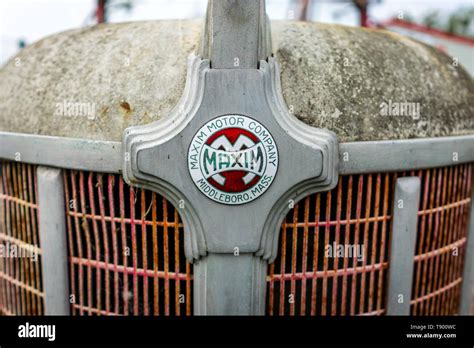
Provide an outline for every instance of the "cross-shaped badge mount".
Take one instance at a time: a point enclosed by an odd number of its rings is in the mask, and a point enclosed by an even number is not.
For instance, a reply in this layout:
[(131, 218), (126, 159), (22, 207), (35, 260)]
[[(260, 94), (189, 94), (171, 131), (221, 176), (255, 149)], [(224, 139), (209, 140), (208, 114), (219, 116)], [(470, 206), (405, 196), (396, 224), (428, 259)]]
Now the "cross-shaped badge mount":
[(333, 189), (338, 181), (338, 142), (334, 133), (306, 125), (289, 112), (282, 95), (278, 63), (270, 53), (270, 33), (263, 0), (210, 0), (208, 9), (205, 32), (200, 54), (189, 56), (186, 86), (181, 100), (170, 114), (151, 124), (125, 129), (123, 141), (123, 175), (128, 184), (149, 188), (165, 196), (178, 210), (183, 221), (185, 234), (185, 253), (188, 260), (194, 263), (194, 294), (195, 314), (264, 314), (266, 266), (277, 257), (280, 224), (294, 203), (311, 193)]

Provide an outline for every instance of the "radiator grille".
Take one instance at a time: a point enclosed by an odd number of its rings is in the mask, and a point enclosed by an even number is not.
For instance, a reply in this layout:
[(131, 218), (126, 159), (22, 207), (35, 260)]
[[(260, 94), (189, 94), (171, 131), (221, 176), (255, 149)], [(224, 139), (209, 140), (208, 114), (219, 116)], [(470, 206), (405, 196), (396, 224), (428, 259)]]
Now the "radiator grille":
[(36, 166), (13, 162), (0, 162), (0, 245), (1, 249), (0, 258), (0, 315), (42, 315), (44, 311), (41, 277), (41, 252), (38, 231), (38, 212), (36, 183)]
[(418, 236), (416, 250), (411, 308), (412, 315), (453, 315), (458, 313), (462, 279), (463, 265), (468, 230), (467, 225), (471, 202), (472, 176), (472, 165), (461, 165), (452, 167), (428, 170), (421, 173), (422, 181), (421, 201), (418, 222)]
[[(294, 206), (282, 225), (278, 258), (270, 265), (268, 273), (268, 302), (267, 311), (269, 315), (311, 315), (382, 314), (385, 307), (384, 296), (388, 254), (387, 250), (391, 202), (391, 189), (393, 185), (393, 176), (388, 174), (343, 176), (335, 190), (309, 196)], [(325, 257), (325, 245), (340, 244), (365, 246), (363, 261), (358, 261), (356, 257)]]
[[(412, 314), (454, 314), (458, 312), (459, 301), (470, 201), (472, 166), (468, 164), (444, 168), (404, 173), (383, 173), (340, 177), (339, 184), (333, 191), (310, 195), (294, 206), (282, 224), (278, 258), (269, 267), (267, 278), (267, 315), (385, 315), (385, 305), (392, 204), (394, 185), (398, 177), (418, 175), (422, 181), (413, 287)], [(334, 250), (334, 244), (339, 245), (363, 246), (364, 257), (359, 260), (347, 251), (343, 254), (334, 253), (325, 258), (327, 244)], [(452, 247), (457, 247), (459, 257), (451, 255)]]
[(184, 255), (183, 240), (183, 227), (177, 212), (167, 200), (152, 192), (127, 186), (119, 175), (90, 173), (86, 172), (66, 171), (64, 176), (67, 213), (67, 222), (70, 268), (71, 307), (73, 315), (192, 315), (192, 265), (186, 262)]
[[(269, 268), (267, 278), (267, 315), (384, 315), (385, 308), (392, 203), (395, 180), (399, 177), (418, 175), (422, 181), (411, 306), (411, 315), (452, 315), (458, 313), (472, 189), (472, 164), (404, 173), (383, 173), (340, 177), (338, 186), (332, 191), (309, 196), (294, 206), (282, 224), (278, 258)], [(64, 171), (72, 314), (77, 315), (192, 315), (192, 266), (184, 259), (183, 240), (183, 227), (177, 212), (166, 199), (152, 192), (127, 186), (119, 175), (72, 171)], [(31, 257), (0, 257), (0, 315), (43, 315), (44, 309), (41, 276), (41, 253), (38, 230), (38, 212), (36, 184), (36, 166), (13, 162), (0, 162), (0, 244), (4, 253), (7, 247), (37, 256), (37, 262)], [(341, 256), (325, 257), (325, 245), (362, 245), (364, 258)]]

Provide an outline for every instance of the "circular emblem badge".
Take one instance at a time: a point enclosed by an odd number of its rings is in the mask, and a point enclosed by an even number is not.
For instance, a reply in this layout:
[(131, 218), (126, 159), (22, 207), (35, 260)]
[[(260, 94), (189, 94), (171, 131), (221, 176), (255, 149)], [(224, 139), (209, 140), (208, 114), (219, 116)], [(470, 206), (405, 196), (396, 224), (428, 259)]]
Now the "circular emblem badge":
[(278, 167), (278, 151), (275, 141), (270, 133), (262, 124), (251, 118), (240, 115), (223, 115), (211, 120), (201, 127), (193, 138), (188, 151), (188, 168), (193, 181), (199, 190), (209, 198), (217, 202), (230, 205), (244, 204), (253, 201), (261, 195), (269, 188), (275, 177)]

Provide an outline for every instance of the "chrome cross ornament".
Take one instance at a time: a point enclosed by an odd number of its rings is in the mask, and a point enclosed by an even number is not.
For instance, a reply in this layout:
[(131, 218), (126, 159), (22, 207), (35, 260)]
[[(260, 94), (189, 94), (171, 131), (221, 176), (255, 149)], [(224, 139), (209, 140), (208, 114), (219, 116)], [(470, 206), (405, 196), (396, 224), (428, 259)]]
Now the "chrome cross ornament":
[(185, 250), (188, 260), (194, 263), (195, 281), (199, 283), (195, 295), (200, 299), (196, 314), (263, 314), (264, 306), (266, 265), (276, 257), (280, 223), (294, 203), (310, 193), (332, 189), (338, 182), (338, 143), (334, 133), (305, 125), (289, 112), (281, 93), (278, 63), (271, 55), (268, 22), (266, 18), (264, 1), (254, 0), (224, 1), (209, 2), (206, 28), (200, 55), (189, 56), (187, 81), (183, 96), (171, 114), (151, 124), (127, 129), (124, 134), (123, 149), (123, 176), (128, 183), (149, 188), (167, 197), (178, 209), (184, 223), (185, 233)]

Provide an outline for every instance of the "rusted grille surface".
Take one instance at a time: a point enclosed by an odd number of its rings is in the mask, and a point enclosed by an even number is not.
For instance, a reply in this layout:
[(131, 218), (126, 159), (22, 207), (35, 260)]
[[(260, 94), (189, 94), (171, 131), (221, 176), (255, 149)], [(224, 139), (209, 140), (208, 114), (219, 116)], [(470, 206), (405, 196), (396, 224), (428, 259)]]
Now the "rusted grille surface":
[(459, 306), (463, 267), (467, 237), (467, 225), (471, 202), (472, 174), (472, 164), (422, 171), (422, 187), (420, 208), (418, 219), (418, 228), (411, 307), (411, 314), (416, 315), (453, 315), (458, 313)]
[(1, 161), (0, 166), (0, 306), (0, 315), (42, 315), (44, 311), (41, 277), (41, 254), (38, 230), (38, 212), (36, 182), (36, 167), (22, 163)]
[[(446, 168), (398, 173), (383, 173), (340, 177), (338, 186), (333, 191), (310, 195), (294, 206), (282, 224), (278, 257), (269, 268), (267, 278), (267, 314), (273, 315), (385, 315), (385, 304), (391, 223), (391, 216), (394, 187), (397, 178), (405, 176), (420, 176), (422, 184), (415, 263), (414, 286), (412, 304), (412, 314), (457, 314), (467, 230), (467, 220), (470, 206), (471, 176), (471, 165), (460, 165)], [(359, 245), (364, 256), (359, 260), (356, 254), (351, 254)], [(346, 245), (352, 247), (340, 253), (332, 252)], [(452, 247), (458, 247), (459, 258), (451, 253)], [(446, 303), (442, 300), (448, 298), (451, 302)]]
[[(385, 308), (384, 293), (388, 254), (387, 250), (391, 202), (391, 188), (393, 184), (393, 175), (389, 174), (377, 175), (343, 176), (334, 190), (309, 196), (294, 206), (283, 223), (281, 230), (279, 256), (269, 268), (268, 279), (268, 303), (267, 310), (269, 315), (313, 315), (382, 314)], [(360, 254), (351, 254), (356, 257), (345, 257), (336, 252), (332, 257), (325, 257), (327, 244), (337, 251), (337, 245), (359, 245), (364, 247), (363, 257), (357, 257)]]
[(167, 200), (152, 192), (127, 186), (119, 175), (67, 171), (64, 176), (67, 211), (67, 222), (70, 268), (71, 307), (73, 315), (192, 315), (192, 266), (184, 259), (183, 227), (177, 212)]

